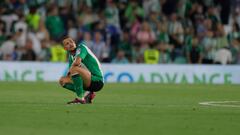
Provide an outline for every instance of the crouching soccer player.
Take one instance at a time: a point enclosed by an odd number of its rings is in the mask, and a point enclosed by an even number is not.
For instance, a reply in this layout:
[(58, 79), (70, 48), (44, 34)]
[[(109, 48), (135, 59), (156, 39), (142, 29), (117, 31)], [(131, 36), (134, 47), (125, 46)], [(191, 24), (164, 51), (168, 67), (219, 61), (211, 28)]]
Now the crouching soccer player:
[(100, 65), (99, 61), (89, 48), (86, 46), (84, 42), (79, 43), (81, 44), (76, 45), (76, 44), (71, 38), (67, 38), (63, 40), (63, 44), (64, 48), (68, 53), (69, 66), (69, 70), (67, 76), (63, 77), (60, 78), (59, 82), (61, 86), (76, 93), (77, 97), (72, 101), (71, 101), (66, 104), (81, 104), (92, 103), (92, 101), (95, 96), (95, 92), (101, 90), (104, 84), (103, 81), (103, 74)]

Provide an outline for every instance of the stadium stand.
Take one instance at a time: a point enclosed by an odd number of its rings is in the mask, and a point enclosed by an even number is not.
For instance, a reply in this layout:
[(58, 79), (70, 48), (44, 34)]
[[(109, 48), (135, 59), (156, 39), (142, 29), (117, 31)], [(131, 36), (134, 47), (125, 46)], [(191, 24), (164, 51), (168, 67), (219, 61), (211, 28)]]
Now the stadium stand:
[[(71, 37), (78, 43), (85, 40), (87, 45), (103, 63), (149, 63), (155, 64), (159, 63), (194, 64), (219, 64), (223, 63), (232, 64), (240, 64), (240, 0), (234, 0), (231, 1), (227, 0), (100, 0), (1, 0), (0, 3), (0, 60), (9, 61), (43, 61), (62, 62), (66, 61), (66, 56), (61, 45), (61, 40), (65, 37)], [(153, 63), (150, 56), (154, 56)]]

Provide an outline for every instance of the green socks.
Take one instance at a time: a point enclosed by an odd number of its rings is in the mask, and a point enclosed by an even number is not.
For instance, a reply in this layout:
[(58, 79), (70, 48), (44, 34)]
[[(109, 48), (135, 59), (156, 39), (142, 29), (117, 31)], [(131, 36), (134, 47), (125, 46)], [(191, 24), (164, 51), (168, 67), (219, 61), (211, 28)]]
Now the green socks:
[(73, 92), (75, 92), (75, 89), (74, 84), (70, 83), (66, 83), (66, 85), (65, 83), (63, 87)]
[(75, 91), (78, 97), (82, 98), (84, 95), (83, 84), (82, 77), (81, 79), (80, 75), (76, 74), (77, 75), (73, 75), (72, 78), (75, 88)]
[(71, 91), (76, 93), (78, 97), (82, 98), (84, 95), (83, 84), (82, 77), (81, 79), (80, 75), (76, 74), (77, 75), (73, 75), (72, 78), (71, 76), (73, 83), (68, 83), (64, 84), (64, 85), (63, 87)]

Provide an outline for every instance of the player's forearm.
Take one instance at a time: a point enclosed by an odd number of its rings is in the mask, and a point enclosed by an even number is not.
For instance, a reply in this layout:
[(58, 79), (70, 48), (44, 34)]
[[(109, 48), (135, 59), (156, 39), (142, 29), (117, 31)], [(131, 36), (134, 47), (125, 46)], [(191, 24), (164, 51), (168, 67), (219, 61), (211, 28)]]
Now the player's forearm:
[(81, 64), (81, 59), (80, 58), (76, 58), (73, 62), (71, 66), (69, 68), (68, 74), (66, 75), (70, 76), (71, 75), (70, 70), (75, 67), (79, 67)]
[(72, 65), (73, 66), (80, 66), (81, 62), (81, 58), (77, 57), (74, 61)]

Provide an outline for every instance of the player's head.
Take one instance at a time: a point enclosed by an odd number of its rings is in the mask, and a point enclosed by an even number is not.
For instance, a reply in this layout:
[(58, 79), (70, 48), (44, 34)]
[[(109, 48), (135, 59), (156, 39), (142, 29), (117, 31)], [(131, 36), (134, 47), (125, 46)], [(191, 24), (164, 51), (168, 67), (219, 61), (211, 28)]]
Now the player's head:
[(72, 40), (74, 39), (67, 37), (69, 38), (65, 38), (63, 41), (63, 45), (64, 49), (68, 51), (73, 51), (76, 47), (76, 43)]

